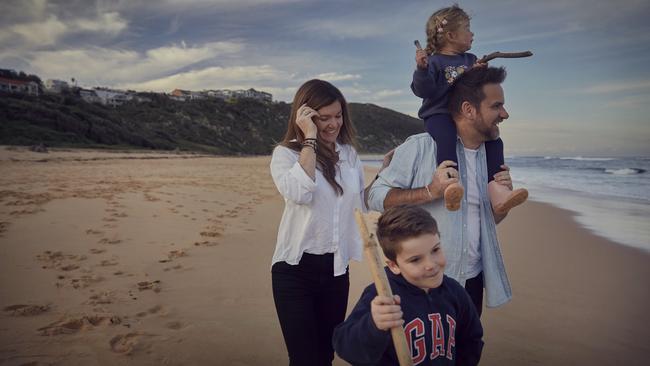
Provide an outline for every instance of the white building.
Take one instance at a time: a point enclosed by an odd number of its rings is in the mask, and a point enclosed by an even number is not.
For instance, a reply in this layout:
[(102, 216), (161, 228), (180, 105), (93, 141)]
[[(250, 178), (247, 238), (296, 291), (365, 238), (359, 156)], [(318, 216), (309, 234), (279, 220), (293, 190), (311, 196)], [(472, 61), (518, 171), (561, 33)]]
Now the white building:
[(207, 97), (203, 93), (178, 89), (174, 89), (171, 93), (171, 98), (177, 100), (183, 101), (190, 100), (192, 100), (203, 99)]
[(38, 83), (33, 81), (17, 80), (0, 77), (0, 92), (17, 93), (21, 93), (33, 95), (38, 95)]
[(133, 96), (123, 91), (119, 90), (114, 90), (106, 88), (101, 88), (97, 87), (93, 90), (98, 99), (100, 103), (104, 105), (108, 105), (114, 107), (119, 106), (132, 99)]
[(205, 90), (201, 92), (197, 92), (178, 89), (173, 90), (170, 95), (171, 99), (182, 101), (198, 99), (202, 99), (208, 97), (223, 99), (237, 98), (249, 98), (271, 102), (272, 100), (272, 94), (251, 89), (245, 90), (231, 90), (227, 89), (213, 90)]
[(258, 100), (271, 102), (272, 100), (272, 95), (269, 93), (258, 91), (252, 88), (251, 88), (247, 90), (238, 90), (237, 92), (239, 96), (240, 97), (256, 99)]
[(48, 79), (45, 84), (45, 88), (49, 91), (55, 93), (61, 93), (61, 91), (69, 89), (69, 85), (67, 82), (60, 80), (52, 79)]
[(101, 103), (101, 100), (97, 95), (94, 90), (82, 89), (80, 89), (79, 92), (81, 98), (88, 103)]

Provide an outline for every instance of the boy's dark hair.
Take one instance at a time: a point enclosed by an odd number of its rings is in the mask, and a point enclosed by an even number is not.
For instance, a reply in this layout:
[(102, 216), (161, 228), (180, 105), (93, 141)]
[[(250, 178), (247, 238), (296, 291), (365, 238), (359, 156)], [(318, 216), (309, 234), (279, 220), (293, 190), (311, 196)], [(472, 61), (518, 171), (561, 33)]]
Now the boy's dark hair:
[(405, 240), (425, 234), (437, 234), (439, 233), (436, 221), (428, 212), (419, 206), (409, 205), (400, 205), (388, 209), (379, 217), (377, 227), (377, 234), (378, 240), (385, 256), (392, 261), (396, 261), (396, 257), (401, 248), (401, 242)]
[(502, 84), (506, 77), (506, 71), (504, 67), (494, 68), (496, 67), (475, 67), (463, 73), (456, 79), (449, 92), (449, 102), (448, 107), (451, 114), (455, 116), (460, 114), (462, 103), (466, 101), (476, 108), (479, 108), (480, 104), (484, 99), (485, 95), (483, 91), (483, 86), (487, 84)]

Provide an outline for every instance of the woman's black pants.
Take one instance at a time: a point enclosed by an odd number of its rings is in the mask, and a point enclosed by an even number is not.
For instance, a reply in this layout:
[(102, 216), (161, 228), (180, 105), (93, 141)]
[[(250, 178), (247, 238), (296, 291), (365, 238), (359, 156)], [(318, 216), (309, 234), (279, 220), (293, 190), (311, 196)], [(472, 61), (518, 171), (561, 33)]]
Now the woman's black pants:
[(285, 262), (275, 263), (272, 267), (272, 283), (274, 300), (284, 339), (288, 350), (290, 366), (330, 366), (334, 358), (334, 351), (332, 345), (332, 339), (333, 329), (344, 320), (347, 306), (349, 287), (349, 276), (348, 272), (341, 276), (333, 277), (333, 254), (315, 255), (304, 253), (299, 265), (290, 265)]

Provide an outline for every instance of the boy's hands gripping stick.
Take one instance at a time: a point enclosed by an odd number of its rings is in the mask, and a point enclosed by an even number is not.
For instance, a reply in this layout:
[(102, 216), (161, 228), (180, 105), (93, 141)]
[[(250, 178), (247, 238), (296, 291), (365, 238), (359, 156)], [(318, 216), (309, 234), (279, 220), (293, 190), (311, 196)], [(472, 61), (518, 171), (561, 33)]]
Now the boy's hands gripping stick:
[[(355, 217), (363, 242), (364, 249), (378, 294), (377, 298), (373, 300), (373, 303), (380, 302), (381, 304), (377, 303), (375, 307), (385, 305), (389, 305), (388, 313), (392, 313), (392, 306), (398, 306), (400, 297), (394, 298), (384, 268), (379, 250), (373, 235), (369, 234), (365, 221), (361, 212), (357, 209), (355, 212)], [(403, 327), (400, 325), (390, 328), (391, 334), (400, 366), (412, 366), (412, 360), (409, 347), (407, 343)], [(382, 304), (385, 302), (394, 303), (394, 305), (388, 304)], [(373, 319), (375, 315), (372, 313)], [(391, 323), (390, 320), (386, 323)]]

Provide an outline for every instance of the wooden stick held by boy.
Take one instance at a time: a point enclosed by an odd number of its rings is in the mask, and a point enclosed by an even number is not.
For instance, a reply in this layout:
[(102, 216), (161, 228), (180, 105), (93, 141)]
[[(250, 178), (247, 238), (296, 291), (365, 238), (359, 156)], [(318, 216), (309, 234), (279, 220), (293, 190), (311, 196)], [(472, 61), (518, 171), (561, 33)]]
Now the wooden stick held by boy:
[[(378, 248), (378, 245), (374, 238), (374, 235), (370, 234), (368, 230), (362, 213), (357, 209), (355, 212), (355, 218), (360, 231), (361, 237), (363, 242), (364, 250), (371, 271), (378, 295), (393, 298), (393, 294), (388, 281), (382, 262), (382, 258)], [(412, 366), (412, 361), (410, 349), (407, 343), (403, 327), (400, 326), (391, 328), (391, 334), (400, 366)]]

